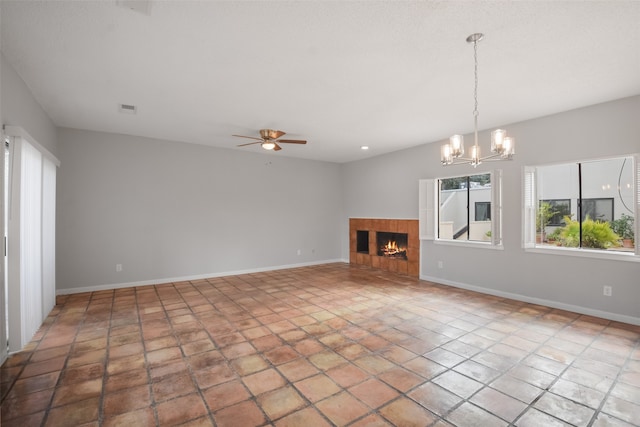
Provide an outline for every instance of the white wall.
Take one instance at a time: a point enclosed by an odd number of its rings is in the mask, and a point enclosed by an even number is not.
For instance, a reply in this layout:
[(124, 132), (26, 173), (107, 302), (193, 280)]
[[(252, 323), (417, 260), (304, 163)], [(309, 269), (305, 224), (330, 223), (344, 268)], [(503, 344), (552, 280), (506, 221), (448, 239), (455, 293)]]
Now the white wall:
[[(512, 162), (486, 163), (474, 169), (469, 166), (442, 167), (439, 162), (441, 141), (387, 155), (343, 165), (345, 196), (345, 222), (350, 217), (418, 218), (418, 179), (434, 178), (484, 172), (497, 167), (503, 169), (503, 219), (504, 251), (488, 250), (423, 242), (421, 246), (422, 277), (463, 287), (474, 287), (489, 293), (514, 295), (531, 300), (640, 323), (640, 264), (636, 262), (612, 261), (524, 252), (521, 242), (522, 167), (527, 166), (640, 152), (640, 95), (611, 102), (504, 126), (516, 139), (516, 156)], [(399, 179), (391, 181), (382, 180), (379, 170), (398, 170)], [(480, 141), (486, 150), (489, 144), (489, 132), (481, 132)], [(612, 285), (614, 294), (608, 298), (602, 295), (603, 285)], [(348, 251), (348, 237), (345, 233), (342, 237), (342, 251)], [(465, 259), (464, 268), (460, 268), (460, 259)], [(444, 268), (438, 269), (438, 261), (442, 261)]]
[(56, 127), (33, 96), (30, 90), (21, 78), (0, 52), (0, 74), (2, 82), (2, 92), (0, 97), (0, 101), (2, 105), (2, 124), (19, 126), (26, 130), (37, 142), (43, 146), (53, 154), (57, 156), (57, 142)]
[[(280, 154), (220, 149), (190, 144), (70, 129), (60, 129), (58, 136), (61, 167), (58, 174), (57, 280), (59, 292), (74, 292), (79, 289), (215, 275), (342, 259), (340, 253), (342, 205), (339, 165), (331, 163), (289, 159)], [(116, 264), (122, 264), (122, 272), (116, 272)]]

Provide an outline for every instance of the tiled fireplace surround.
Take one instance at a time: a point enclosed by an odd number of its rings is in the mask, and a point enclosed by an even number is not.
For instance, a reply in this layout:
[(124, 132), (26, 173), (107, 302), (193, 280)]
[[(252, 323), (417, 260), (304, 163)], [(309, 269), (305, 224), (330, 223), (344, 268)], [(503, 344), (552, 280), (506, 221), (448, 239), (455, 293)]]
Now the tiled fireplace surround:
[[(392, 272), (403, 274), (414, 277), (419, 277), (420, 244), (419, 243), (419, 227), (418, 220), (406, 219), (384, 219), (362, 218), (350, 218), (349, 223), (350, 247), (350, 264), (364, 265)], [(407, 260), (384, 257), (377, 254), (376, 232), (407, 233)], [(369, 231), (369, 249), (368, 253), (362, 253), (357, 251), (357, 231)]]

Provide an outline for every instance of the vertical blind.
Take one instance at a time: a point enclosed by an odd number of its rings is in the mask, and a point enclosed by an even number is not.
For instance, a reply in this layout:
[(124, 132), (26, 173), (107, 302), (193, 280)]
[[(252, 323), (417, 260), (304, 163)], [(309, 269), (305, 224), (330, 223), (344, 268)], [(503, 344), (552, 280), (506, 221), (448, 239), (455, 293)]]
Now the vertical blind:
[(9, 127), (4, 130), (10, 137), (10, 181), (8, 243), (8, 260), (7, 267), (9, 311), (9, 352), (19, 351), (31, 340), (55, 304), (55, 212), (57, 159), (25, 133), (21, 128)]

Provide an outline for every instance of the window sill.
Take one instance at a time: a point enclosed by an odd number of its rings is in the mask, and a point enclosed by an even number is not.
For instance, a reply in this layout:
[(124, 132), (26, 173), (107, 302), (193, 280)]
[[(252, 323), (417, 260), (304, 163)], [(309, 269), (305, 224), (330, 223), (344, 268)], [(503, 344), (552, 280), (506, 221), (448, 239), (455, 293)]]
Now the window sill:
[(542, 247), (538, 246), (534, 248), (525, 248), (525, 252), (549, 254), (570, 256), (588, 258), (595, 258), (600, 259), (633, 262), (640, 262), (640, 256), (636, 256), (634, 252), (628, 252), (599, 250), (581, 249), (558, 247)]
[(502, 244), (498, 245), (492, 245), (491, 242), (468, 241), (446, 240), (440, 239), (433, 240), (433, 243), (440, 245), (445, 245), (461, 247), (479, 248), (483, 249), (496, 250), (504, 250), (504, 246)]

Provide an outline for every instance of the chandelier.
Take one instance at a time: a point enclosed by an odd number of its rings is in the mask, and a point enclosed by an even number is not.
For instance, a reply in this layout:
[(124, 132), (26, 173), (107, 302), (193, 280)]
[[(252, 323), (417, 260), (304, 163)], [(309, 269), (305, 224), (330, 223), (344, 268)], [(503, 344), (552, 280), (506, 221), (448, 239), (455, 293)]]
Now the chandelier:
[(474, 120), (474, 144), (471, 148), (470, 157), (463, 157), (465, 152), (464, 147), (464, 139), (462, 135), (455, 135), (451, 136), (448, 143), (444, 144), (441, 148), (441, 163), (444, 165), (459, 164), (470, 164), (475, 167), (484, 161), (511, 160), (514, 154), (514, 138), (506, 136), (506, 131), (502, 129), (496, 129), (491, 134), (491, 154), (485, 157), (481, 156), (478, 141), (478, 98), (477, 94), (478, 88), (478, 76), (477, 43), (485, 36), (481, 33), (474, 33), (467, 37), (466, 42), (473, 43), (474, 49), (474, 73), (475, 77), (474, 96), (475, 103), (473, 112)]

